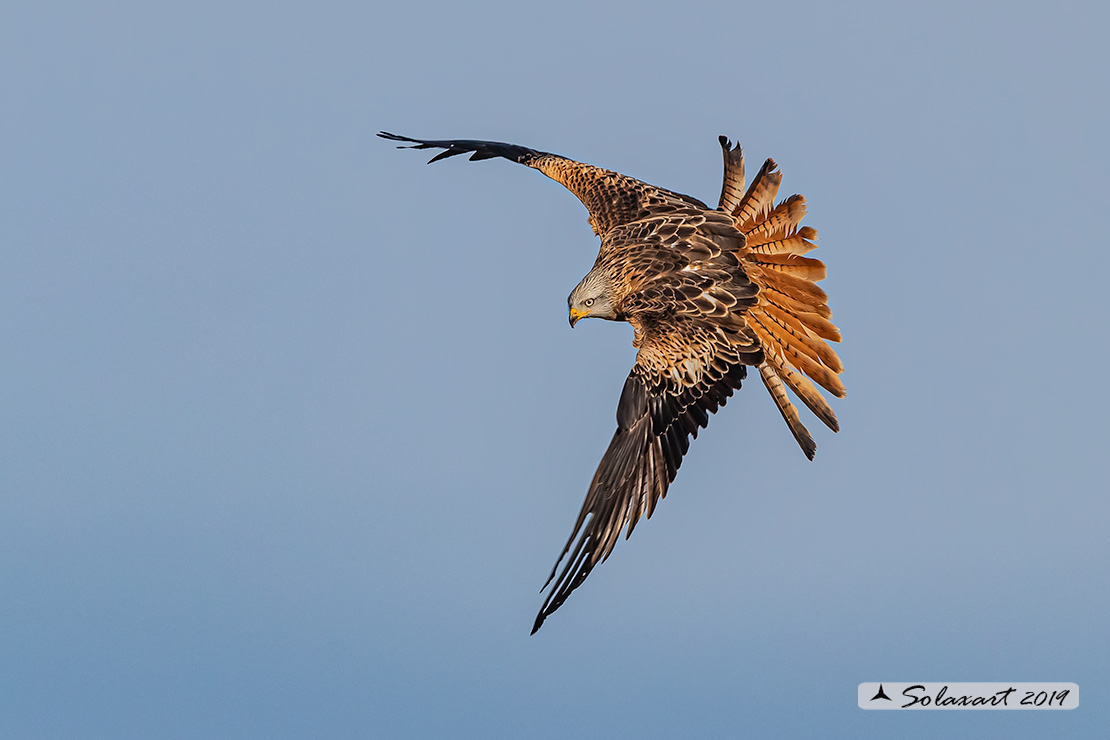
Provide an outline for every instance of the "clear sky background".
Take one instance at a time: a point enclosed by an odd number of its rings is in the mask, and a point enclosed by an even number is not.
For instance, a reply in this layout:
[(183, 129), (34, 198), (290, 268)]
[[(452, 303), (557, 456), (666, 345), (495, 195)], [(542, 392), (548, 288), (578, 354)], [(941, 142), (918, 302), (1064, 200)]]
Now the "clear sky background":
[[(9, 4), (0, 14), (0, 730), (3, 738), (936, 738), (1103, 738), (1110, 723), (1110, 562), (1105, 373), (1109, 363), (1106, 228), (1110, 70), (1104, 35), (1110, 16), (1102, 3), (412, 3), (334, 4)], [(634, 355), (629, 326), (593, 321), (568, 329), (565, 298), (597, 254), (583, 207), (552, 180), (506, 161), (437, 163), (373, 137), (379, 128), (422, 137), (490, 138), (558, 152), (715, 202), (720, 182), (719, 133), (741, 140), (752, 168), (773, 155), (786, 173), (782, 192), (807, 195), (847, 368), (837, 436), (806, 415), (820, 448), (807, 463), (758, 381), (745, 387), (694, 444), (666, 501), (532, 638), (540, 587), (569, 531), (613, 426), (616, 401)], [(860, 681), (1077, 681), (1082, 705), (1073, 712), (867, 713), (854, 706)]]

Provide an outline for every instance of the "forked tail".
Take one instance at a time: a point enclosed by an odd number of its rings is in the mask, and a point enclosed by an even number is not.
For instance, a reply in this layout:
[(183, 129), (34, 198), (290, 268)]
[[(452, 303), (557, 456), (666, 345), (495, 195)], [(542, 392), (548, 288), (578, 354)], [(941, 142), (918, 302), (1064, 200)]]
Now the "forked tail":
[(774, 203), (782, 177), (774, 160), (768, 159), (741, 198), (737, 194), (744, 190), (743, 158), (741, 151), (722, 136), (721, 144), (725, 154), (725, 175), (719, 208), (731, 213), (746, 238), (746, 247), (738, 253), (750, 278), (760, 287), (759, 303), (749, 310), (750, 325), (763, 346), (766, 361), (759, 367), (761, 377), (796, 440), (811, 460), (817, 447), (784, 389), (788, 388), (824, 423), (835, 432), (839, 429), (836, 416), (814, 383), (837, 397), (845, 396), (845, 388), (839, 377), (844, 367), (829, 342), (840, 342), (841, 334), (832, 322), (826, 294), (816, 283), (826, 277), (825, 265), (819, 260), (804, 256), (816, 247), (817, 230), (799, 225), (806, 212), (806, 200), (799, 194)]

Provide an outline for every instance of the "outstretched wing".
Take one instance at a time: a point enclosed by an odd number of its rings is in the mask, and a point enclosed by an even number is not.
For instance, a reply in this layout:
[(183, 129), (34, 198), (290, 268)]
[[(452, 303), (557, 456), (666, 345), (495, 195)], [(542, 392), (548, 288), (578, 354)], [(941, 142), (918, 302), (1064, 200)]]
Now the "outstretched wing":
[(689, 196), (666, 190), (617, 173), (557, 155), (507, 143), (473, 140), (421, 140), (380, 131), (379, 136), (390, 140), (412, 143), (409, 149), (444, 149), (428, 163), (470, 152), (470, 160), (477, 160), (500, 157), (534, 168), (561, 184), (577, 196), (589, 212), (589, 223), (597, 235), (602, 236), (614, 227), (643, 218), (652, 213), (664, 212), (673, 208), (708, 208), (703, 202)]
[[(627, 527), (626, 539), (642, 516), (651, 517), (659, 500), (665, 497), (693, 437), (708, 424), (709, 415), (725, 404), (747, 375), (741, 353), (713, 329), (691, 323), (677, 325), (670, 330), (646, 339), (623, 389), (617, 409), (617, 429), (594, 476), (572, 532), (544, 587), (554, 584), (535, 621), (532, 632), (536, 632), (548, 616), (557, 610), (598, 564), (607, 559), (622, 531)], [(565, 564), (556, 579), (556, 571), (566, 558)]]
[(628, 228), (630, 238), (619, 244), (603, 244), (602, 257), (629, 262), (627, 270), (635, 272), (637, 263), (655, 277), (624, 301), (624, 309), (636, 332), (637, 360), (625, 384), (617, 409), (617, 429), (593, 479), (571, 535), (544, 588), (555, 582), (533, 626), (533, 634), (587, 577), (594, 567), (608, 557), (623, 529), (628, 537), (641, 517), (649, 517), (675, 477), (691, 440), (746, 377), (746, 365), (760, 365), (764, 355), (743, 314), (756, 303), (758, 288), (740, 270), (734, 255), (701, 234), (684, 235), (683, 224), (661, 223), (652, 229), (655, 241), (641, 233), (642, 225)]

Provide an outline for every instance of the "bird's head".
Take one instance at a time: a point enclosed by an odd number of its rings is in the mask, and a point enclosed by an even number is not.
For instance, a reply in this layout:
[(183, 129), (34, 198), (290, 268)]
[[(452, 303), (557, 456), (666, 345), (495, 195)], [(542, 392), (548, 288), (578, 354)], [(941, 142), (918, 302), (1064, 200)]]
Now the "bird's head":
[(592, 317), (615, 320), (619, 317), (613, 305), (614, 292), (611, 283), (601, 272), (592, 269), (574, 289), (568, 298), (569, 320), (572, 328), (580, 318)]

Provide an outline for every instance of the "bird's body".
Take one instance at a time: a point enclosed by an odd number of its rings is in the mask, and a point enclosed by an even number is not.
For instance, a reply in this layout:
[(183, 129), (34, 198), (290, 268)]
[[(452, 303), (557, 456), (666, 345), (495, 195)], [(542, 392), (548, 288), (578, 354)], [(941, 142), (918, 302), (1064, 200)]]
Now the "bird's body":
[(827, 342), (841, 339), (831, 320), (824, 293), (815, 283), (826, 276), (822, 262), (802, 255), (815, 248), (816, 230), (798, 225), (805, 212), (805, 199), (796, 195), (774, 204), (781, 177), (773, 160), (767, 160), (749, 188), (745, 189), (742, 152), (721, 136), (726, 171), (718, 207), (610, 171), (551, 154), (509, 144), (466, 140), (424, 141), (382, 133), (383, 137), (443, 151), (430, 161), (465, 153), (476, 159), (503, 157), (539, 170), (571, 190), (589, 210), (589, 223), (602, 242), (596, 263), (567, 299), (571, 325), (586, 317), (628, 321), (634, 328), (638, 356), (618, 402), (616, 431), (594, 477), (572, 533), (547, 583), (555, 583), (536, 620), (533, 633), (610, 553), (623, 529), (628, 537), (642, 515), (650, 517), (677, 472), (690, 441), (746, 377), (747, 366), (755, 367), (803, 452), (812, 459), (816, 447), (787, 394), (787, 387), (832, 430), (838, 430), (836, 417), (813, 382), (836, 396), (844, 396), (841, 362)]

